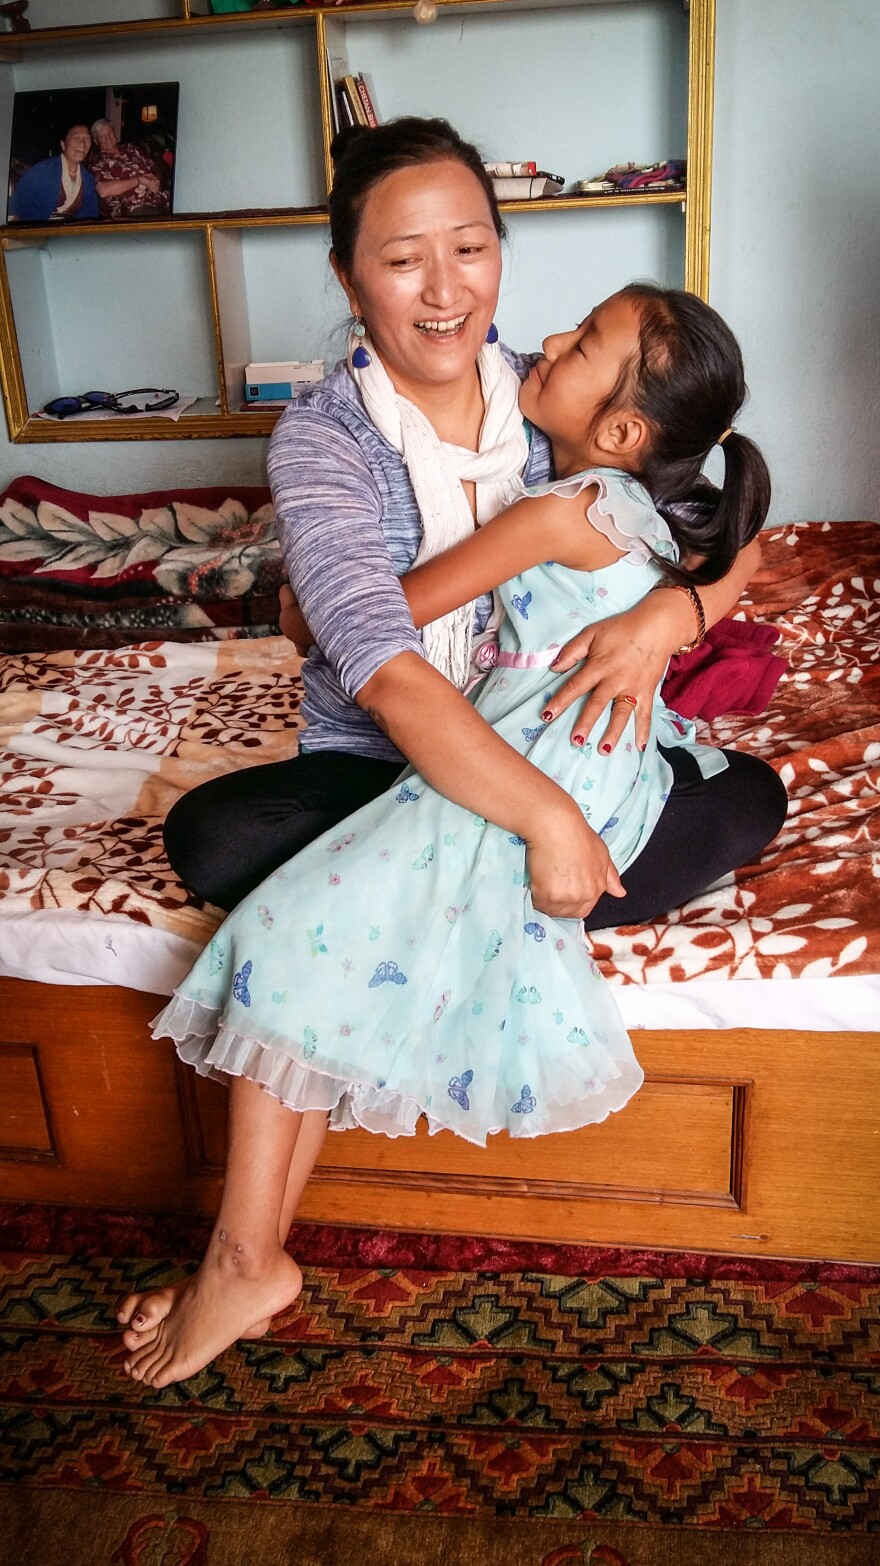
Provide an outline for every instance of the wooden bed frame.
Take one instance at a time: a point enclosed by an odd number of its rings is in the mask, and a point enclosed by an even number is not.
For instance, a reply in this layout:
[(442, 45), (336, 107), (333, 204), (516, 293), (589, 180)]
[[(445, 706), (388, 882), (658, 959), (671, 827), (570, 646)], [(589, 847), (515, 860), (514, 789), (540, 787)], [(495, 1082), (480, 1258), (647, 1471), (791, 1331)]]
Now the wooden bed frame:
[[(359, 1131), (330, 1135), (300, 1211), (305, 1220), (408, 1230), (794, 1258), (880, 1263), (880, 1034), (741, 1031), (636, 1032), (634, 1040), (647, 1083), (623, 1111), (596, 1128), (525, 1141), (498, 1136), (485, 1152), (448, 1134), (391, 1140)], [(0, 1200), (44, 1202), (133, 1211), (214, 1212), (218, 1200), (224, 1152), (225, 1092), (179, 1064), (169, 1041), (152, 1041), (147, 1027), (164, 998), (116, 988), (54, 986), (5, 978), (0, 979), (2, 1083), (0, 1098)]]

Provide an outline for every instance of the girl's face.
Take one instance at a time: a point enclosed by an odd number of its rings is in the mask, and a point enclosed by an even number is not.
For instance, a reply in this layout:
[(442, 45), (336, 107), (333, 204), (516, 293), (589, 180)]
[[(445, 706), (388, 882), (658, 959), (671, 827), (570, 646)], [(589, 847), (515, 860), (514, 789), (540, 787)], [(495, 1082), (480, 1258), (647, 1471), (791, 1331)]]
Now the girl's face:
[(520, 406), (523, 413), (549, 435), (553, 445), (557, 474), (576, 472), (593, 461), (591, 438), (597, 415), (617, 384), (624, 365), (639, 353), (640, 316), (634, 300), (618, 293), (595, 308), (583, 323), (570, 332), (557, 334), (544, 339), (543, 354), (521, 387)]
[(339, 274), (354, 314), (363, 316), (374, 344), (397, 391), (417, 402), (427, 389), (450, 387), (473, 374), (475, 361), (495, 312), (501, 271), (501, 253), (487, 197), (472, 172), (456, 160), (397, 170), (374, 187), (365, 202), (350, 275)]

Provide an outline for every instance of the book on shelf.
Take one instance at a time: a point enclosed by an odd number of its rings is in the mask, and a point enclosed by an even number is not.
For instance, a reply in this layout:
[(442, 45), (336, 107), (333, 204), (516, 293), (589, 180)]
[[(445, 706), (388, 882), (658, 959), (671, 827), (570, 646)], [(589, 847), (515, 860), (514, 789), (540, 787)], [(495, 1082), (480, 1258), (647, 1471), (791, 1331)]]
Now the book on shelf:
[(356, 123), (353, 113), (341, 82), (336, 88), (334, 93), (335, 111), (335, 118), (338, 123), (337, 128), (341, 130)]
[(350, 123), (349, 119), (340, 117), (340, 89), (343, 78), (347, 70), (347, 62), (344, 54), (336, 53), (328, 46), (325, 50), (325, 56), (331, 113), (334, 133), (338, 132), (344, 124)]
[(564, 177), (538, 170), (535, 175), (527, 175), (503, 177), (493, 177), (492, 181), (496, 199), (506, 201), (537, 199), (558, 194), (563, 190), (565, 182)]
[(340, 130), (359, 122), (355, 120), (354, 114), (341, 81), (335, 89), (334, 97), (336, 109), (336, 118)]
[(368, 85), (362, 73), (358, 73), (355, 79), (357, 90), (367, 118), (367, 124), (371, 127), (378, 127), (379, 121)]

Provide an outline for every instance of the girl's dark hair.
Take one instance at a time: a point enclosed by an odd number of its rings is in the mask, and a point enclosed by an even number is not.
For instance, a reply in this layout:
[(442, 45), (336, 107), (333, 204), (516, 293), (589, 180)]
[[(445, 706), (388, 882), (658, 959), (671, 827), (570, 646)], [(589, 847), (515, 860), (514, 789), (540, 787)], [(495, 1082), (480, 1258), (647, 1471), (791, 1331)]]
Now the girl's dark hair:
[(733, 430), (723, 440), (725, 475), (720, 489), (701, 475), (709, 451), (732, 425), (747, 395), (742, 358), (737, 339), (718, 313), (693, 293), (636, 282), (620, 291), (636, 304), (640, 315), (639, 354), (623, 368), (617, 385), (601, 412), (627, 403), (648, 418), (652, 439), (638, 476), (669, 525), (683, 559), (695, 554), (703, 560), (698, 566), (663, 566), (674, 579), (703, 585), (724, 577), (742, 547), (758, 533), (766, 518), (770, 500), (770, 476), (762, 454), (749, 438)]
[(472, 172), (486, 195), (496, 233), (501, 239), (505, 232), (491, 180), (476, 147), (462, 139), (445, 119), (408, 116), (371, 128), (360, 126), (346, 127), (335, 136), (330, 149), (334, 165), (334, 182), (328, 200), (332, 249), (338, 263), (344, 271), (350, 271), (366, 198), (377, 183), (400, 169), (451, 160), (458, 161)]

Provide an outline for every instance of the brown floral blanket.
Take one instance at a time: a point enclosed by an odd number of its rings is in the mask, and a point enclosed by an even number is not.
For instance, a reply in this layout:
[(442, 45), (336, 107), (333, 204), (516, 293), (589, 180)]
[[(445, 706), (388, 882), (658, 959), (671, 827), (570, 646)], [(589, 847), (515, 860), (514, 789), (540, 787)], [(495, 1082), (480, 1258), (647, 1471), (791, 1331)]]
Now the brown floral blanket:
[[(762, 860), (656, 925), (620, 929), (597, 937), (598, 956), (608, 976), (623, 984), (696, 978), (822, 977), (880, 973), (880, 527), (872, 523), (809, 523), (767, 533), (764, 565), (743, 612), (775, 625), (782, 634), (777, 649), (790, 665), (764, 714), (722, 716), (701, 731), (713, 743), (746, 748), (769, 759), (787, 782), (791, 803), (787, 827)], [(36, 910), (71, 910), (130, 919), (201, 943), (214, 930), (220, 915), (186, 896), (161, 851), (161, 819), (178, 794), (218, 772), (289, 756), (296, 749), (299, 696), (296, 659), (282, 637), (197, 644), (161, 642), (105, 651), (60, 651), (0, 659), (0, 919)]]

